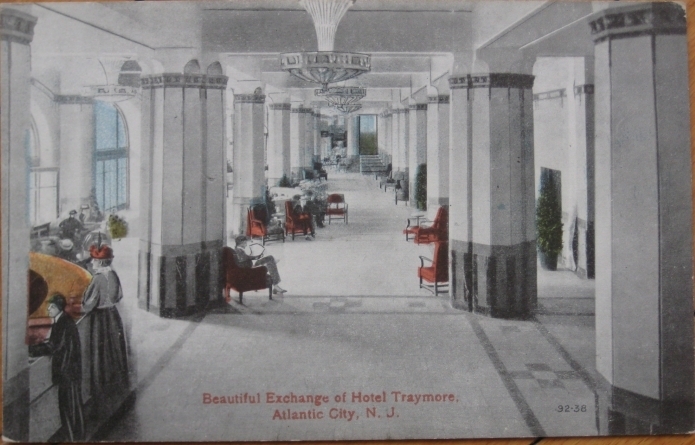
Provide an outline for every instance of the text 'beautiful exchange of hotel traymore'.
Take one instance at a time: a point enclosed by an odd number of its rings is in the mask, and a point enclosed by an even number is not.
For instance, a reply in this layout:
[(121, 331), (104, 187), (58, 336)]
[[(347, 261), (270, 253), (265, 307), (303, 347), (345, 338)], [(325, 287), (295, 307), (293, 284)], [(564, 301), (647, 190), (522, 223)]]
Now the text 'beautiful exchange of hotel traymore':
[(300, 420), (334, 420), (350, 422), (371, 419), (392, 419), (400, 417), (401, 407), (410, 410), (416, 407), (427, 410), (430, 405), (455, 404), (459, 403), (459, 398), (456, 394), (444, 392), (438, 393), (412, 393), (393, 390), (389, 391), (367, 392), (357, 390), (353, 391), (345, 391), (335, 394), (306, 394), (291, 392), (283, 393), (270, 391), (260, 392), (246, 392), (229, 394), (202, 392), (202, 405), (210, 407), (238, 407), (245, 405), (250, 407), (265, 406), (273, 420), (285, 421)]

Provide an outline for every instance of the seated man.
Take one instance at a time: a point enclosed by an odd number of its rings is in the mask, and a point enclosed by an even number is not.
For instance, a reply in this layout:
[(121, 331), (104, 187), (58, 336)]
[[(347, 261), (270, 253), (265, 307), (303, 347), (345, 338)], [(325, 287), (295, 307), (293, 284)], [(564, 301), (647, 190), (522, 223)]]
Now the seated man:
[(286, 291), (279, 286), (280, 278), (275, 259), (271, 256), (263, 257), (260, 255), (253, 256), (246, 252), (248, 245), (249, 238), (243, 235), (241, 235), (235, 238), (236, 248), (235, 246), (234, 252), (237, 265), (242, 268), (251, 268), (257, 266), (265, 266), (268, 271), (268, 278), (273, 285), (273, 294), (285, 293)]
[(305, 240), (310, 240), (315, 237), (315, 220), (314, 215), (312, 212), (312, 206), (310, 203), (310, 197), (306, 194), (311, 192), (309, 190), (301, 195), (295, 195), (293, 198), (293, 206), (294, 212), (298, 215), (300, 219), (305, 219), (309, 220), (310, 224), (310, 231), (311, 237), (307, 235)]
[(61, 239), (68, 239), (72, 240), (74, 244), (79, 245), (81, 241), (83, 226), (79, 219), (76, 218), (77, 212), (76, 210), (71, 210), (69, 213), (69, 217), (61, 222), (59, 225)]

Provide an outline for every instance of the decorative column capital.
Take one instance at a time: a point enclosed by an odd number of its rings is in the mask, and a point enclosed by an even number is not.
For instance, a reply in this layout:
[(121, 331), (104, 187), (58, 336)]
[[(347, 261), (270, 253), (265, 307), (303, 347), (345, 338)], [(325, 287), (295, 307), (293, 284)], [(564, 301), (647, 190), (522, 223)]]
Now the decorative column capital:
[(291, 112), (294, 113), (298, 113), (302, 114), (313, 113), (313, 111), (312, 109), (307, 107), (299, 106), (300, 107), (292, 108), (291, 107)]
[(234, 94), (234, 104), (242, 104), (246, 103), (255, 104), (264, 104), (266, 95), (261, 94)]
[(531, 75), (512, 73), (490, 73), (488, 74), (470, 74), (463, 76), (453, 76), (449, 78), (449, 83), (450, 89), (493, 88), (507, 88), (532, 89), (535, 76)]
[(433, 104), (449, 104), (450, 100), (450, 96), (448, 95), (439, 95), (435, 96), (428, 96), (428, 103)]
[(684, 8), (675, 3), (667, 2), (652, 2), (648, 3), (633, 4), (608, 8), (594, 14), (589, 21), (592, 36), (596, 44), (608, 39), (636, 37), (641, 35), (686, 34), (686, 21)]
[(408, 110), (421, 111), (426, 111), (428, 107), (428, 104), (426, 103), (423, 103), (419, 104), (410, 104), (408, 108), (410, 109)]
[(273, 103), (268, 105), (270, 110), (283, 111), (290, 111), (291, 109), (291, 104), (289, 103)]
[(211, 89), (226, 89), (228, 77), (223, 75), (186, 74), (176, 73), (164, 73), (160, 74), (141, 76), (141, 85), (143, 89), (168, 88), (188, 88)]
[(32, 42), (34, 33), (34, 28), (37, 21), (36, 17), (30, 15), (17, 10), (6, 8), (0, 9), (0, 40), (13, 42), (28, 45)]

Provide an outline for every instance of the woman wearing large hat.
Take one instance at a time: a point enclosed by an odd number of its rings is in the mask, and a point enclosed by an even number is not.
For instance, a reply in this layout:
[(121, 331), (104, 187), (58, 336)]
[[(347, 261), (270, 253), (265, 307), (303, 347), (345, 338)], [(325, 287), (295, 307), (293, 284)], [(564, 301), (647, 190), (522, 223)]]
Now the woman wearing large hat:
[(93, 245), (89, 248), (94, 272), (93, 279), (84, 294), (82, 304), (84, 312), (91, 315), (90, 332), (91, 374), (91, 394), (96, 406), (108, 406), (107, 401), (113, 396), (125, 393), (129, 390), (129, 377), (126, 338), (122, 321), (116, 305), (123, 297), (122, 288), (117, 274), (111, 267), (113, 256), (112, 249), (107, 245), (97, 246)]

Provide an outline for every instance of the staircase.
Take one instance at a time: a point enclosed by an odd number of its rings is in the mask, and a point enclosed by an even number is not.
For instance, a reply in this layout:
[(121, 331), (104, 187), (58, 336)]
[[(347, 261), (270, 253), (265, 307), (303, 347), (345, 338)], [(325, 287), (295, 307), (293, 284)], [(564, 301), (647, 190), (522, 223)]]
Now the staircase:
[(384, 172), (387, 170), (387, 166), (383, 163), (379, 155), (360, 155), (360, 172), (363, 174), (375, 174), (379, 172)]

